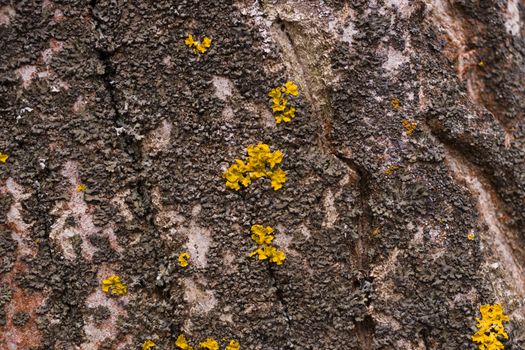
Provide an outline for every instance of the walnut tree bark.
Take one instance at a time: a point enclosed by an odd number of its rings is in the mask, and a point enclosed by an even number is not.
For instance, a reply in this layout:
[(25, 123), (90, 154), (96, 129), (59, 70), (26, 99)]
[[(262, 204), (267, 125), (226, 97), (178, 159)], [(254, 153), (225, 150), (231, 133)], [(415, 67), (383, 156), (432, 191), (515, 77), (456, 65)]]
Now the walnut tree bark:
[[(519, 0), (336, 0), (20, 1), (0, 0), (0, 152), (10, 156), (0, 169), (0, 350), (51, 349), (139, 349), (150, 338), (160, 349), (176, 349), (175, 341), (181, 333), (195, 346), (207, 337), (239, 340), (242, 349), (477, 349), (471, 340), (481, 304), (501, 303), (508, 316), (506, 349), (525, 349), (525, 26), (525, 4)], [(238, 192), (226, 189), (222, 173), (236, 158), (244, 158), (247, 145), (263, 142), (286, 153), (282, 165), (289, 179), (278, 192), (261, 180)], [(252, 249), (250, 226), (257, 223), (275, 227), (277, 246), (286, 253), (286, 263), (277, 267), (247, 256)], [(299, 85), (296, 118), (276, 126), (267, 92), (289, 80)], [(100, 290), (101, 280), (117, 274), (128, 287), (127, 296), (110, 298)], [(196, 54), (182, 42), (188, 34), (212, 37), (212, 46), (205, 54)], [(190, 267), (182, 269), (177, 260), (181, 251), (190, 252)], [(403, 127), (403, 120), (416, 123), (412, 134)], [(77, 185), (85, 184), (88, 190), (77, 192)]]

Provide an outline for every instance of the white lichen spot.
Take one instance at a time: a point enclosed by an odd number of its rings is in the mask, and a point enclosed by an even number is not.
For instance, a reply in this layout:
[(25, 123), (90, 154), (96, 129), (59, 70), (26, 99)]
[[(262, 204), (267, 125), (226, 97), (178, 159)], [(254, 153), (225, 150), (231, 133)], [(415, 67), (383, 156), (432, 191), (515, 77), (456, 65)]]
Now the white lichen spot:
[(519, 0), (508, 0), (507, 5), (507, 10), (505, 14), (506, 19), (505, 23), (505, 27), (508, 33), (515, 36), (520, 36), (521, 30), (521, 23), (519, 5)]
[(82, 95), (81, 95), (77, 97), (77, 99), (73, 105), (72, 109), (74, 113), (80, 113), (84, 111), (87, 103), (84, 99)]
[[(199, 288), (193, 279), (187, 278), (183, 280), (184, 288), (184, 299), (190, 306), (190, 313), (202, 314), (206, 314), (212, 310), (217, 305), (217, 301), (212, 290), (203, 290)], [(199, 283), (204, 285), (207, 283)]]
[(117, 193), (111, 201), (112, 204), (118, 209), (120, 214), (124, 219), (127, 223), (133, 221), (134, 216), (129, 207), (125, 202), (126, 198), (130, 196), (132, 192), (128, 189), (124, 190), (124, 191)]
[(331, 190), (329, 189), (328, 189), (325, 194), (323, 202), (324, 207), (325, 211), (325, 219), (323, 223), (323, 226), (329, 228), (333, 228), (334, 224), (337, 220), (339, 216), (338, 212), (335, 206), (335, 199), (333, 194)]
[(34, 80), (37, 76), (37, 67), (32, 65), (27, 65), (21, 67), (16, 70), (17, 75), (18, 75), (22, 82), (22, 86), (23, 88), (27, 88), (31, 85), (33, 78)]
[(212, 79), (212, 82), (214, 86), (215, 90), (215, 96), (219, 99), (223, 101), (227, 101), (233, 94), (234, 87), (232, 82), (227, 78), (218, 76), (214, 76)]
[(167, 120), (163, 120), (160, 126), (150, 132), (145, 139), (143, 147), (144, 151), (151, 155), (155, 155), (159, 152), (164, 149), (169, 145), (171, 136), (172, 127), (172, 123)]
[(392, 72), (398, 70), (400, 66), (408, 62), (409, 61), (408, 57), (404, 56), (403, 53), (389, 46), (386, 63), (385, 61), (382, 66), (386, 71)]
[(52, 58), (54, 54), (60, 52), (63, 48), (63, 42), (59, 41), (55, 39), (50, 39), (49, 44), (49, 48), (41, 52), (42, 58), (43, 60), (46, 65), (51, 63)]
[(211, 243), (211, 236), (210, 231), (206, 229), (199, 226), (193, 221), (187, 229), (188, 233), (188, 241), (186, 245), (187, 250), (191, 258), (191, 262), (198, 268), (203, 268), (207, 267), (207, 254), (209, 250)]
[(0, 8), (0, 26), (9, 26), (12, 18), (14, 17), (16, 13), (14, 8), (9, 5), (7, 5)]
[(0, 193), (9, 194), (13, 200), (6, 217), (8, 226), (11, 228), (11, 233), (12, 237), (17, 243), (18, 252), (23, 255), (34, 255), (35, 251), (31, 246), (31, 242), (29, 234), (29, 230), (32, 225), (25, 222), (22, 216), (22, 207), (21, 202), (29, 198), (31, 195), (25, 192), (22, 186), (17, 183), (12, 178), (8, 178), (4, 187), (0, 189)]
[[(89, 237), (94, 235), (101, 234), (101, 229), (95, 226), (90, 208), (84, 200), (84, 192), (77, 192), (77, 186), (81, 183), (79, 176), (77, 163), (70, 161), (65, 164), (62, 174), (68, 181), (70, 185), (68, 189), (70, 197), (68, 202), (61, 201), (52, 209), (51, 213), (59, 217), (51, 227), (50, 239), (60, 247), (66, 259), (71, 260), (77, 258), (73, 252), (71, 239), (77, 236), (81, 239), (82, 256), (87, 260), (91, 260), (96, 248), (89, 242)], [(112, 247), (118, 251), (120, 248), (117, 243), (113, 231), (113, 227), (109, 226), (104, 228), (103, 235), (108, 238)], [(67, 221), (68, 217), (72, 217), (75, 223), (73, 227), (67, 225)]]
[(391, 7), (397, 9), (401, 15), (405, 18), (410, 16), (412, 11), (411, 2), (410, 0), (386, 0), (385, 3), (386, 5)]
[(229, 250), (226, 250), (223, 255), (223, 263), (226, 268), (225, 270), (226, 274), (230, 274), (234, 273), (238, 271), (238, 267), (235, 263), (236, 257), (236, 255)]

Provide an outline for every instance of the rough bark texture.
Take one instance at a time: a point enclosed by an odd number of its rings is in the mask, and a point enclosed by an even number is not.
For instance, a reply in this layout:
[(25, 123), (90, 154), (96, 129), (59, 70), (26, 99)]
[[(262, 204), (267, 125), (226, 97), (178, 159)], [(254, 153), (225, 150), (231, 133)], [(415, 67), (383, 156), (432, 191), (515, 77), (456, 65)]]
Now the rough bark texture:
[[(525, 4), (520, 0), (299, 0), (57, 1), (0, 1), (0, 150), (11, 157), (0, 169), (0, 349), (138, 349), (150, 338), (162, 349), (175, 349), (175, 340), (182, 332), (195, 344), (208, 336), (239, 340), (244, 349), (477, 349), (471, 341), (480, 304), (500, 302), (509, 316), (507, 349), (525, 348), (525, 58)], [(283, 166), (290, 180), (277, 192), (261, 181), (240, 192), (226, 190), (222, 173), (231, 162), (245, 155), (246, 145), (264, 142), (285, 152)], [(248, 230), (255, 222), (275, 227), (278, 245), (288, 254), (284, 265), (277, 267), (246, 257), (253, 247)], [(275, 125), (267, 92), (289, 79), (300, 85), (299, 109), (293, 123)], [(100, 289), (101, 279), (118, 273), (130, 289), (126, 298), (108, 298)], [(182, 43), (188, 33), (214, 38), (211, 50), (198, 56)], [(185, 249), (192, 257), (189, 269), (180, 269), (176, 258)], [(407, 136), (400, 121), (405, 118), (418, 121), (414, 135)], [(74, 191), (79, 182), (88, 185), (86, 193)], [(390, 164), (401, 166), (391, 174), (384, 173)], [(401, 101), (399, 110), (390, 105), (393, 97)], [(475, 240), (466, 239), (469, 231), (475, 231)]]

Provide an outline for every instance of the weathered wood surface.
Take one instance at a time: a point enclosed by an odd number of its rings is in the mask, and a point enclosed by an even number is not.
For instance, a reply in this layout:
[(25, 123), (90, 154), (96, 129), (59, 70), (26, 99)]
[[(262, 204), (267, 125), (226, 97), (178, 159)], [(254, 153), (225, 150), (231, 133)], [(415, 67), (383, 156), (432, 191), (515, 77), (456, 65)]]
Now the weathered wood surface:
[[(444, 0), (186, 1), (1, 1), (0, 6), (0, 150), (11, 157), (0, 168), (0, 349), (138, 349), (150, 338), (162, 349), (175, 349), (175, 339), (183, 332), (194, 344), (209, 336), (239, 340), (244, 349), (476, 349), (470, 340), (480, 304), (500, 302), (509, 316), (507, 349), (525, 348), (525, 134), (523, 116), (525, 108), (525, 6), (521, 0)], [(285, 153), (283, 167), (288, 173), (288, 183), (277, 192), (261, 181), (238, 193), (225, 188), (221, 173), (253, 143), (264, 142)], [(246, 257), (253, 247), (248, 229), (256, 222), (275, 227), (277, 243), (288, 255), (284, 265), (276, 267)], [(300, 86), (298, 116), (289, 124), (275, 125), (267, 92), (288, 79)], [(128, 284), (129, 294), (121, 299), (107, 297), (100, 289), (101, 280), (116, 273)], [(188, 33), (213, 37), (213, 47), (203, 55), (196, 55), (182, 43)], [(183, 249), (192, 255), (190, 269), (181, 270), (176, 259)], [(418, 122), (413, 136), (407, 136), (401, 124), (404, 118)], [(86, 192), (74, 191), (81, 182), (89, 186)], [(384, 173), (391, 164), (401, 166), (391, 174)], [(402, 107), (392, 108), (391, 99), (398, 98)], [(466, 239), (472, 230), (476, 239)]]

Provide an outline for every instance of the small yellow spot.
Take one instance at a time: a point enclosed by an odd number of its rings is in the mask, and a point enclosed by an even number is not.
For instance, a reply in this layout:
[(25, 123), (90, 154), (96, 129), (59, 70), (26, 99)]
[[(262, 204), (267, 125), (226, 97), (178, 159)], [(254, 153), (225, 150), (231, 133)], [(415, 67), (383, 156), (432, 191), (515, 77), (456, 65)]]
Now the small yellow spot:
[(483, 67), (485, 64), (486, 63), (482, 60), (481, 59), (478, 63), (479, 68), (480, 67)]
[(2, 163), (6, 163), (6, 162), (9, 157), (8, 155), (1, 152), (0, 153), (0, 162)]
[(189, 253), (187, 252), (181, 252), (178, 258), (179, 262), (179, 265), (182, 267), (186, 267), (189, 265), (188, 260), (190, 257)]
[(397, 97), (393, 97), (391, 101), (391, 105), (393, 109), (399, 109), (401, 107), (401, 103), (399, 99)]
[(187, 341), (183, 334), (179, 335), (175, 343), (177, 347), (183, 350), (193, 350), (193, 347), (190, 346)]
[(229, 346), (228, 344), (225, 349), (226, 350), (240, 350), (240, 346), (239, 342), (238, 342), (234, 340), (230, 340)]
[(372, 236), (374, 236), (374, 237), (379, 235), (381, 232), (381, 231), (380, 227), (374, 227), (371, 232)]
[(76, 192), (82, 192), (86, 190), (87, 190), (87, 186), (84, 184), (78, 184), (76, 188)]
[(469, 232), (467, 235), (467, 239), (470, 240), (474, 240), (475, 236), (474, 232)]
[(504, 346), (500, 340), (502, 338), (507, 339), (509, 338), (504, 328), (503, 322), (509, 322), (509, 317), (503, 313), (503, 310), (500, 304), (493, 304), (495, 305), (486, 304), (479, 307), (482, 319), (476, 318), (478, 331), (471, 337), (472, 341), (478, 343), (480, 350), (503, 350)]
[(155, 343), (154, 342), (150, 340), (146, 340), (143, 345), (143, 350), (148, 350), (153, 347), (155, 347)]
[(411, 136), (415, 130), (417, 126), (417, 122), (413, 120), (405, 119), (402, 120), (402, 125), (404, 128), (407, 136)]
[(391, 164), (384, 170), (384, 174), (389, 175), (391, 175), (401, 167), (399, 165)]
[(188, 47), (193, 48), (194, 53), (198, 54), (199, 53), (205, 53), (210, 46), (211, 48), (212, 39), (208, 37), (204, 37), (201, 42), (194, 40), (193, 36), (190, 34), (184, 41), (184, 42)]
[(108, 294), (113, 295), (117, 295), (122, 296), (127, 294), (127, 286), (122, 283), (119, 276), (112, 276), (102, 281), (102, 291)]
[(219, 345), (217, 341), (211, 338), (207, 338), (205, 341), (200, 343), (199, 345), (202, 349), (203, 348), (210, 350), (217, 350), (219, 349)]

